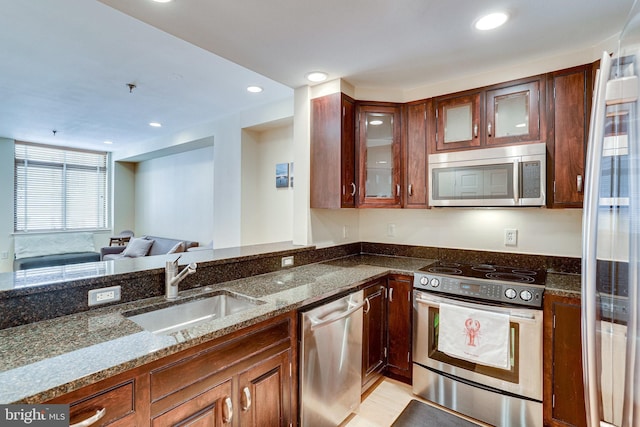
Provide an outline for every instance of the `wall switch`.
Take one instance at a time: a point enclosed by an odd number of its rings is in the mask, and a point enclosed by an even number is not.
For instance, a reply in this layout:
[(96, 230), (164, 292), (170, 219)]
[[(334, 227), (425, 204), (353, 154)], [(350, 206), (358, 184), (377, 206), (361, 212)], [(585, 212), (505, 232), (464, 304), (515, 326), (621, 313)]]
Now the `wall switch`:
[(387, 236), (391, 237), (395, 237), (396, 235), (396, 224), (392, 223), (389, 223), (387, 226)]
[(0, 253), (0, 258), (3, 259), (8, 259), (8, 252), (5, 251)]
[(121, 299), (121, 286), (112, 286), (114, 287), (102, 288), (88, 291), (88, 305), (91, 306), (103, 304), (111, 302), (118, 301)]
[(288, 256), (286, 257), (282, 257), (281, 260), (281, 267), (290, 267), (294, 265), (294, 256)]
[(343, 239), (345, 239), (349, 237), (348, 229), (347, 225), (343, 225)]
[(517, 238), (518, 230), (516, 229), (505, 229), (504, 232), (504, 245), (507, 246), (517, 246)]

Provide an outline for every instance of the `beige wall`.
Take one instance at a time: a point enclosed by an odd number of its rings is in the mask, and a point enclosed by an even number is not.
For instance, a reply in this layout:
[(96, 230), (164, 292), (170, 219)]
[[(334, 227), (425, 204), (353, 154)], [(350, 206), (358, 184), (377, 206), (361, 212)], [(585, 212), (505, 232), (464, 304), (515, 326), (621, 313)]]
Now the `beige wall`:
[(14, 141), (10, 139), (0, 138), (0, 207), (0, 247), (0, 272), (8, 272), (12, 271), (13, 265), (13, 234), (14, 192)]
[(241, 245), (248, 245), (284, 241), (293, 241), (293, 187), (275, 188), (275, 166), (279, 163), (291, 163), (293, 159), (293, 128), (292, 123), (261, 131), (243, 130), (242, 139), (242, 172)]

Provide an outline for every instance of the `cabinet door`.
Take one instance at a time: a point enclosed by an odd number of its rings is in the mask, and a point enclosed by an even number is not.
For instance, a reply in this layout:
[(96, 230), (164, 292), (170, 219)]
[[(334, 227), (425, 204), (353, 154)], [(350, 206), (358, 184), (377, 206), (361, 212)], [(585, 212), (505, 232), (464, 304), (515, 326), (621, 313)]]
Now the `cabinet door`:
[(406, 111), (406, 143), (404, 155), (404, 163), (406, 166), (406, 185), (404, 206), (410, 208), (426, 208), (428, 203), (427, 192), (428, 173), (427, 162), (427, 102), (423, 102), (416, 104), (408, 104)]
[(359, 137), (358, 160), (359, 172), (358, 205), (374, 207), (400, 207), (401, 201), (400, 170), (401, 166), (400, 157), (400, 108), (396, 106), (361, 105), (359, 109)]
[(477, 92), (458, 96), (435, 99), (436, 119), (436, 149), (439, 151), (473, 147), (477, 147), (481, 145), (480, 101), (481, 97), (481, 93)]
[(310, 207), (315, 208), (332, 208), (355, 207), (356, 182), (355, 169), (355, 102), (340, 92), (311, 100), (311, 137), (310, 190)]
[(521, 142), (540, 141), (540, 79), (529, 82), (487, 91), (486, 100), (486, 145), (509, 144)]
[(552, 426), (586, 426), (586, 412), (584, 402), (584, 391), (582, 374), (581, 329), (581, 310), (579, 298), (570, 298), (551, 295), (546, 295), (544, 303), (544, 320), (545, 324), (544, 345), (544, 413), (545, 425)]
[(410, 277), (392, 276), (388, 282), (388, 301), (387, 305), (388, 327), (388, 348), (387, 371), (395, 377), (410, 383), (411, 379), (411, 348), (412, 326), (412, 305), (411, 301), (412, 291), (412, 282)]
[(232, 384), (230, 378), (229, 380), (196, 396), (184, 403), (152, 419), (152, 427), (203, 427), (232, 425), (234, 410), (232, 400)]
[(386, 280), (382, 280), (364, 289), (364, 297), (366, 301), (363, 322), (362, 380), (363, 386), (363, 391), (373, 384), (380, 375), (385, 365), (386, 347)]
[(584, 168), (585, 153), (587, 137), (589, 106), (591, 98), (589, 84), (590, 80), (589, 71), (586, 67), (570, 72), (562, 72), (554, 73), (552, 78), (553, 90), (553, 103), (552, 107), (553, 121), (553, 181), (553, 197), (552, 202), (554, 207), (582, 207), (583, 198)]
[(291, 383), (290, 366), (291, 358), (289, 349), (276, 355), (243, 372), (239, 376), (239, 405), (238, 412), (241, 426), (289, 426), (291, 422), (291, 398), (292, 390)]

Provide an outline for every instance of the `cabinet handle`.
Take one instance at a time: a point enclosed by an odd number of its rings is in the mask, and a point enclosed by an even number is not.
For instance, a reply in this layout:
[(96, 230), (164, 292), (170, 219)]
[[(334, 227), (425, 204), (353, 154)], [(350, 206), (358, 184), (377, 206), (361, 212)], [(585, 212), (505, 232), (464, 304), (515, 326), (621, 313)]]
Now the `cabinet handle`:
[(396, 186), (396, 194), (399, 198), (400, 194), (400, 186), (398, 183)]
[(351, 183), (352, 189), (351, 196), (355, 196), (356, 192), (356, 190), (357, 188), (355, 183)]
[(581, 193), (582, 191), (583, 193), (583, 179), (582, 175), (578, 175), (577, 178), (577, 191)]
[(476, 124), (478, 123), (474, 124), (473, 130), (474, 136), (476, 139), (478, 136), (478, 124)]
[(98, 421), (105, 416), (106, 412), (106, 408), (102, 408), (102, 409), (96, 411), (96, 414), (80, 422), (79, 422), (69, 426), (71, 427), (85, 427), (90, 426)]
[(389, 302), (392, 302), (393, 300), (393, 292), (394, 288), (390, 287), (392, 288), (389, 288)]
[(251, 393), (248, 387), (245, 386), (242, 391), (241, 408), (243, 412), (247, 411), (250, 408), (251, 404)]
[(492, 131), (492, 125), (490, 121), (488, 124), (488, 136), (491, 137)]
[(365, 310), (364, 308), (364, 314), (367, 314), (369, 312), (370, 308), (370, 303), (368, 298), (365, 298), (366, 308)]
[(230, 397), (226, 397), (224, 401), (223, 412), (223, 423), (228, 424), (226, 423), (231, 423), (231, 422), (233, 418), (233, 407), (232, 402)]
[(412, 184), (409, 184), (408, 187), (408, 194), (409, 196), (413, 196), (412, 188)]

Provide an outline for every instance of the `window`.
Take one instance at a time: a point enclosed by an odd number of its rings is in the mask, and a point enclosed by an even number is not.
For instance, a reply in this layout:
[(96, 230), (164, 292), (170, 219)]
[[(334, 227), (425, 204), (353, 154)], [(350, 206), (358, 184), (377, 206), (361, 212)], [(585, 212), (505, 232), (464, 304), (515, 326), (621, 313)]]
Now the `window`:
[(108, 154), (104, 152), (93, 152), (17, 142), (15, 146), (14, 228), (15, 232), (40, 231), (56, 231), (106, 228), (108, 207), (107, 199), (108, 167), (107, 169)]

